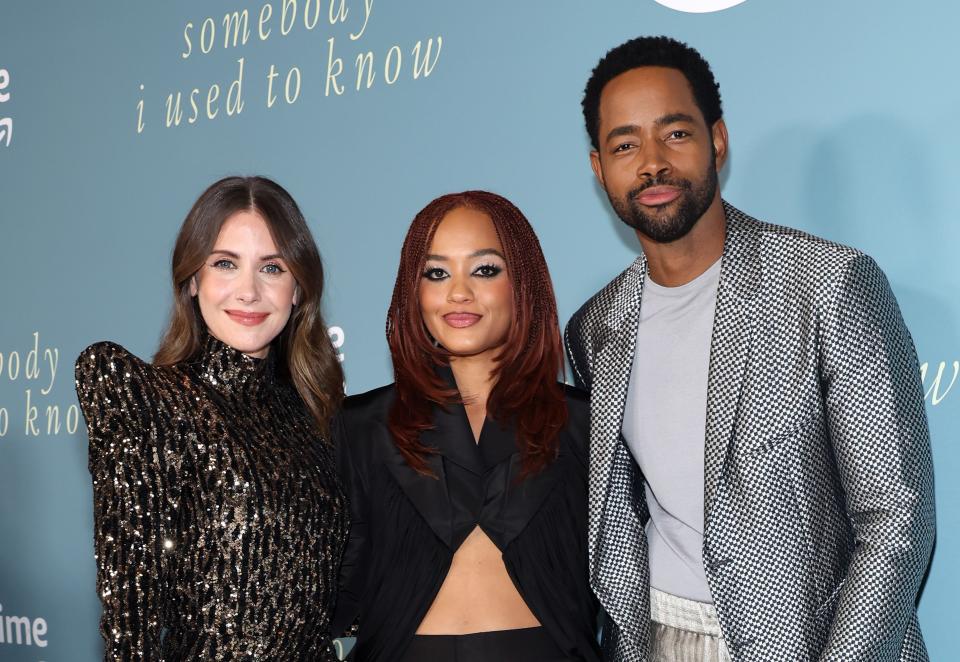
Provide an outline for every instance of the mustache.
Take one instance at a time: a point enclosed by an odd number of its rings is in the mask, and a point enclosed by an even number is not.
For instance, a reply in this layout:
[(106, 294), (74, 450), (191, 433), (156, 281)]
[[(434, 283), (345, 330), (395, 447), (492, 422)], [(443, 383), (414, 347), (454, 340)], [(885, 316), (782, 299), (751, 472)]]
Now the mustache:
[(630, 190), (627, 194), (627, 198), (632, 200), (639, 196), (643, 191), (656, 186), (670, 186), (685, 191), (690, 191), (692, 187), (691, 181), (684, 179), (676, 179), (660, 176), (651, 179), (641, 185)]

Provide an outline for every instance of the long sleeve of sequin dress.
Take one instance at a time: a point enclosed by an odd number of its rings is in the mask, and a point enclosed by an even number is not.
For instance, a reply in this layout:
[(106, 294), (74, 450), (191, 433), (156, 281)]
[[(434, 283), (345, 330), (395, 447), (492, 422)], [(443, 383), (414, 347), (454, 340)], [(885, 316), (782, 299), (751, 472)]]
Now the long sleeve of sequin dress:
[(89, 433), (89, 467), (93, 481), (97, 588), (103, 606), (101, 625), (106, 660), (337, 660), (328, 631), (339, 563), (348, 524), (345, 499), (337, 477), (332, 447), (320, 437), (295, 389), (278, 376), (274, 361), (251, 359), (208, 336), (202, 355), (194, 362), (167, 368), (152, 367), (111, 342), (94, 345), (82, 352), (76, 367), (77, 391)]
[(156, 427), (151, 424), (142, 405), (151, 396), (142, 389), (150, 380), (145, 378), (144, 367), (119, 348), (103, 346), (86, 350), (78, 362), (76, 371), (78, 394), (87, 424), (89, 439), (89, 468), (93, 481), (94, 495), (95, 551), (98, 569), (97, 589), (103, 605), (100, 627), (106, 644), (106, 659), (149, 659), (160, 650), (162, 594), (163, 554), (164, 525), (173, 519), (165, 481), (159, 478), (163, 468), (157, 460), (166, 455), (143, 451), (149, 444), (156, 448)]

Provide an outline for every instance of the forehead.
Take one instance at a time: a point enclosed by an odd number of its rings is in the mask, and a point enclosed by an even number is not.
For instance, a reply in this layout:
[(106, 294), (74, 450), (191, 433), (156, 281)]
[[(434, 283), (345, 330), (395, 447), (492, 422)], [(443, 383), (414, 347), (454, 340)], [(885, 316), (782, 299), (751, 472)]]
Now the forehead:
[(271, 252), (275, 252), (275, 244), (269, 227), (263, 217), (255, 211), (245, 210), (236, 212), (227, 218), (222, 224), (214, 248), (231, 248), (231, 250), (241, 250), (245, 248), (256, 250), (269, 248)]
[(492, 220), (486, 213), (473, 209), (462, 207), (448, 212), (441, 220), (438, 225), (431, 244), (430, 253), (445, 255), (454, 255), (458, 253), (471, 253), (477, 250), (492, 248), (502, 252), (502, 246)]
[(625, 124), (644, 125), (668, 114), (685, 113), (705, 122), (693, 95), (692, 88), (683, 73), (676, 69), (656, 66), (650, 66), (631, 69), (611, 79), (604, 87), (601, 93), (599, 107), (600, 130), (601, 136), (612, 128)]

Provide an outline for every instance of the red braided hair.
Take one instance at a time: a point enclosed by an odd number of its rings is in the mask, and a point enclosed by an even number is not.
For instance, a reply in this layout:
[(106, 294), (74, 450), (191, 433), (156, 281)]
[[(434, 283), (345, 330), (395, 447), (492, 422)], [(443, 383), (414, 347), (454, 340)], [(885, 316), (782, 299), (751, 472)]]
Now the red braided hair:
[(504, 250), (508, 274), (513, 288), (515, 318), (493, 372), (494, 384), (487, 402), (487, 414), (501, 424), (513, 424), (517, 432), (521, 456), (521, 479), (544, 468), (556, 457), (560, 431), (568, 418), (563, 388), (556, 380), (563, 369), (563, 353), (555, 298), (548, 270), (538, 239), (521, 211), (504, 197), (485, 191), (468, 191), (438, 197), (415, 216), (405, 238), (387, 321), (387, 338), (394, 368), (396, 398), (389, 415), (388, 426), (398, 448), (408, 464), (419, 473), (432, 476), (425, 457), (434, 451), (420, 442), (420, 432), (432, 428), (432, 406), (458, 402), (458, 395), (434, 369), (449, 364), (449, 352), (433, 344), (420, 313), (418, 291), (427, 257), (437, 226), (449, 212), (462, 207), (485, 213), (493, 223)]

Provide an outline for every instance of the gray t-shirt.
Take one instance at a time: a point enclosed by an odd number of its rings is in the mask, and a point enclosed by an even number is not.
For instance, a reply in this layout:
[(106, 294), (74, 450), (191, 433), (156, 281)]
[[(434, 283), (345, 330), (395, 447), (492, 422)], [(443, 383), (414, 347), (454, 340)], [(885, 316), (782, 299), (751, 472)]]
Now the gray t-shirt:
[(699, 602), (713, 603), (702, 563), (704, 505), (704, 453), (708, 366), (720, 266), (719, 260), (693, 281), (678, 287), (662, 287), (647, 277), (644, 283), (635, 354), (622, 430), (625, 439), (646, 480), (646, 496), (651, 517), (647, 525), (651, 586), (662, 591)]

